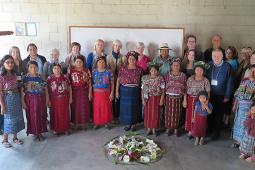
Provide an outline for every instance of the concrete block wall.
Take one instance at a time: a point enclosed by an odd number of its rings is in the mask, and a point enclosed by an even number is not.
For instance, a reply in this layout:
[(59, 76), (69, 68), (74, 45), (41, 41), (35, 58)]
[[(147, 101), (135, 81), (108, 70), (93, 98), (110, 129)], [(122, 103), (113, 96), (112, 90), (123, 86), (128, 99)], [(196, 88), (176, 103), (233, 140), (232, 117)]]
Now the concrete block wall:
[(14, 22), (36, 22), (37, 26), (37, 37), (5, 36), (0, 37), (0, 55), (7, 53), (11, 45), (15, 45), (19, 46), (22, 52), (22, 58), (27, 57), (26, 47), (29, 42), (33, 42), (37, 44), (38, 48), (40, 54), (45, 55), (48, 59), (50, 49), (55, 48), (59, 48), (61, 52), (61, 58), (64, 59), (68, 52), (68, 26), (72, 25), (89, 26), (111, 26), (134, 27), (184, 27), (186, 34), (192, 33), (197, 36), (199, 45), (203, 50), (209, 47), (211, 42), (211, 38), (214, 34), (218, 33), (223, 36), (223, 46), (234, 45), (239, 49), (243, 46), (250, 46), (255, 48), (255, 0), (160, 0), (70, 0), (0, 0), (0, 30), (15, 30)]

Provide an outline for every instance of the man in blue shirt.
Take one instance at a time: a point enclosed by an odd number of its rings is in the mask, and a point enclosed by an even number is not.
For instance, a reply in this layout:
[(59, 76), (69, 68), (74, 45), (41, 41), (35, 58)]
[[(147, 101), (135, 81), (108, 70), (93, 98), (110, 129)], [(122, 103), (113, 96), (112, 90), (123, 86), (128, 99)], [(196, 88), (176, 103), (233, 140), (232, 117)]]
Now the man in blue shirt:
[(228, 102), (233, 92), (233, 78), (232, 74), (231, 65), (223, 60), (223, 55), (222, 50), (218, 49), (216, 49), (212, 51), (212, 61), (209, 63), (210, 67), (207, 71), (207, 76), (211, 83), (211, 95), (210, 99), (214, 107), (212, 114), (208, 117), (208, 132), (212, 132), (212, 136), (211, 136), (213, 140), (219, 138), (222, 122), (223, 116), (225, 111), (224, 110), (226, 102)]

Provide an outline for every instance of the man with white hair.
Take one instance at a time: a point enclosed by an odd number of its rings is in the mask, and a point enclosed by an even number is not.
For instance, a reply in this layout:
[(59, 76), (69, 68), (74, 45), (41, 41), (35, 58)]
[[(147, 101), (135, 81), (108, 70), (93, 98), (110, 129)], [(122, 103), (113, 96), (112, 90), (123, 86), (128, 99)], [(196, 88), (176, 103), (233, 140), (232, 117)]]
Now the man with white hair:
[(207, 76), (211, 83), (211, 90), (210, 101), (211, 101), (213, 105), (213, 109), (212, 114), (208, 116), (208, 131), (213, 133), (212, 134), (212, 139), (214, 140), (220, 137), (220, 132), (224, 113), (225, 103), (228, 102), (233, 92), (233, 78), (232, 74), (231, 65), (225, 61), (223, 59), (223, 54), (221, 50), (220, 49), (216, 49), (212, 51), (212, 61), (209, 63), (210, 67), (207, 71)]

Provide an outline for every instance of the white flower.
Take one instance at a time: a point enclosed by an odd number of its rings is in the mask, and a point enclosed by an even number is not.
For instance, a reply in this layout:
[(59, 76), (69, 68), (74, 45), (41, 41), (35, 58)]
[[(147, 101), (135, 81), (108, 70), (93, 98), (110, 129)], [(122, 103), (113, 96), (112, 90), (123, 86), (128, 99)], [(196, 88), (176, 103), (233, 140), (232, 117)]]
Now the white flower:
[(126, 163), (130, 162), (130, 159), (128, 155), (126, 155), (123, 157), (123, 161)]
[(141, 162), (148, 163), (150, 162), (150, 158), (146, 156), (141, 156), (140, 159)]

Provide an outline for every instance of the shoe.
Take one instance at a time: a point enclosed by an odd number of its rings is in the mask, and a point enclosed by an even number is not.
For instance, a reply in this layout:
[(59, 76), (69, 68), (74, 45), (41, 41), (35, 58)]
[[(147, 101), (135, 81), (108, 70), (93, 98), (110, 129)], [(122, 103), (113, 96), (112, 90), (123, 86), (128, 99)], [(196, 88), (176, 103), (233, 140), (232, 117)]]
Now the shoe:
[(13, 146), (7, 141), (2, 141), (3, 146), (6, 148), (11, 148)]
[(130, 131), (131, 127), (132, 126), (127, 126), (123, 129), (126, 131)]
[(23, 143), (23, 141), (17, 138), (15, 138), (14, 137), (13, 142), (19, 145), (22, 145)]
[(99, 126), (96, 125), (92, 128), (95, 130), (99, 129)]
[(230, 146), (233, 148), (239, 148), (240, 144), (238, 143), (234, 143)]
[(246, 160), (249, 156), (243, 153), (241, 153), (239, 157), (241, 159), (245, 159)]
[(109, 130), (111, 130), (111, 126), (107, 124), (106, 126), (105, 124), (105, 128)]

